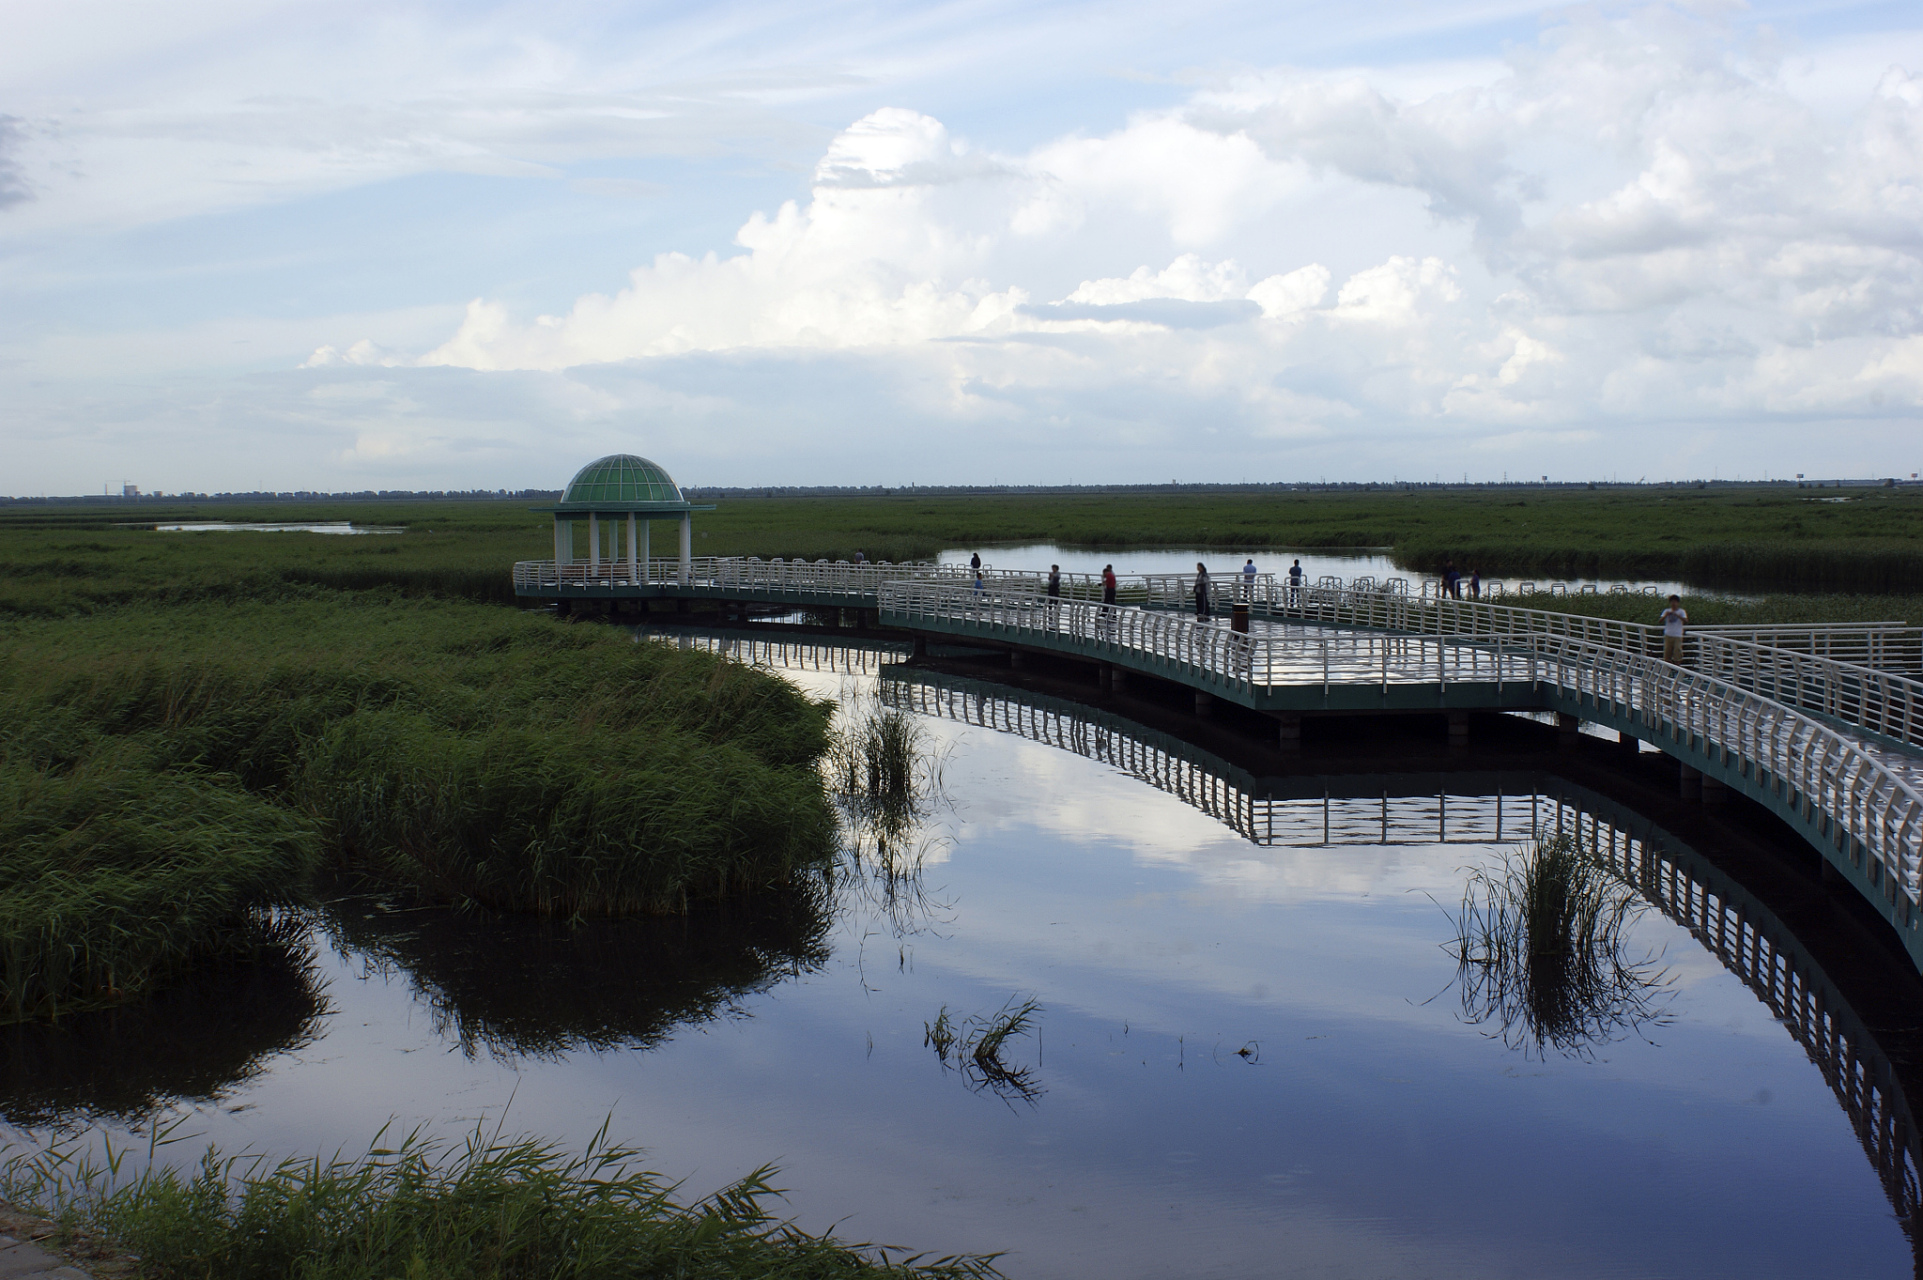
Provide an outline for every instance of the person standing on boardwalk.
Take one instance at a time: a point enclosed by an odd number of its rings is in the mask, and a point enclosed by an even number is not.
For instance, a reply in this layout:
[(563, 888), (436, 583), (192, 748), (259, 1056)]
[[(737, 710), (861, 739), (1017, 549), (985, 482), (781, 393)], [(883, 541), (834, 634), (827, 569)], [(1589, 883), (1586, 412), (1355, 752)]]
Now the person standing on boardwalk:
[(975, 572), (976, 576), (979, 577), (982, 564), (981, 558), (978, 551), (971, 555), (970, 564), (971, 569)]
[(1472, 569), (1469, 584), (1470, 599), (1480, 599), (1481, 582), (1479, 569)]
[(1210, 577), (1204, 564), (1198, 562), (1194, 591), (1196, 613), (1197, 619), (1206, 619), (1210, 617)]
[(1104, 606), (1112, 608), (1116, 604), (1117, 596), (1117, 579), (1111, 564), (1106, 564), (1101, 576), (1102, 590), (1102, 602)]
[(854, 565), (862, 565), (866, 563), (866, 558), (863, 550), (858, 548), (854, 554), (853, 561)]
[(1052, 565), (1045, 584), (1048, 598), (1049, 610), (1051, 621), (1058, 615), (1061, 592), (1061, 578), (1059, 565)]
[(1452, 560), (1447, 560), (1445, 564), (1442, 575), (1442, 595), (1447, 598), (1460, 599), (1460, 575)]
[(1257, 573), (1257, 569), (1252, 558), (1248, 558), (1241, 570), (1242, 586), (1242, 598), (1246, 601), (1252, 601)]
[(1681, 608), (1680, 596), (1673, 594), (1668, 597), (1668, 607), (1659, 615), (1663, 628), (1663, 660), (1676, 665), (1683, 665), (1685, 629), (1688, 618), (1686, 611)]
[(1299, 560), (1295, 559), (1288, 572), (1289, 588), (1289, 605), (1294, 606), (1300, 603), (1300, 594), (1305, 575)]

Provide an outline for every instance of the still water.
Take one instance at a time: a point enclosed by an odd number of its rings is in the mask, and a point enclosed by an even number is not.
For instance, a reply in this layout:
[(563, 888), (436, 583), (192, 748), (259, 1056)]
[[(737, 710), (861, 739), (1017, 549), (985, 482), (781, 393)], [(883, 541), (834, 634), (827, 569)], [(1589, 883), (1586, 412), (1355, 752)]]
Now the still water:
[[(1204, 563), (1217, 578), (1238, 571), (1245, 560), (1254, 559), (1259, 571), (1285, 575), (1293, 562), (1299, 560), (1310, 584), (1329, 574), (1348, 582), (1367, 575), (1380, 581), (1404, 577), (1415, 591), (1424, 580), (1436, 581), (1437, 575), (1397, 567), (1387, 553), (1310, 548), (1191, 549), (1077, 548), (1044, 543), (944, 550), (936, 557), (941, 564), (965, 565), (977, 553), (989, 567), (1045, 573), (1052, 564), (1059, 564), (1064, 572), (1097, 574), (1111, 563), (1118, 573), (1192, 573), (1197, 563)], [(1546, 591), (1557, 585), (1571, 595), (1587, 590), (1606, 593), (1617, 584), (1635, 593), (1725, 595), (1667, 580), (1531, 577), (1483, 577), (1484, 590), (1516, 591), (1526, 586)], [(1474, 565), (1462, 564), (1465, 582)]]
[[(360, 1148), (390, 1119), (456, 1133), (480, 1121), (580, 1144), (608, 1117), (615, 1137), (647, 1147), (649, 1164), (701, 1195), (772, 1160), (802, 1225), (930, 1252), (1001, 1251), (1013, 1276), (1583, 1277), (1909, 1276), (1912, 1251), (1854, 1122), (1875, 1128), (1874, 1100), (1843, 1105), (1822, 1069), (1853, 1033), (1835, 1001), (1821, 1048), (1731, 970), (1769, 963), (1795, 940), (1749, 932), (1770, 918), (1646, 820), (1537, 771), (1457, 771), (1266, 780), (1106, 712), (950, 676), (883, 671), (886, 653), (771, 643), (750, 652), (816, 694), (910, 710), (939, 760), (940, 790), (898, 845), (921, 869), (896, 880), (851, 867), (833, 901), (565, 930), (342, 900), (282, 962), (209, 978), (150, 1007), (1, 1034), (0, 1106), (19, 1140), (87, 1129), (124, 1135), (184, 1115), (182, 1161), (202, 1143), (281, 1154)], [(1532, 832), (1575, 829), (1654, 868), (1672, 914), (1645, 913), (1632, 938), (1669, 970), (1657, 1021), (1572, 1054), (1538, 1050), (1465, 1007), (1447, 944), (1465, 872)], [(1026, 1087), (1000, 1087), (940, 1060), (924, 1039), (936, 1015), (990, 1015), (1017, 998), (1040, 1003), (1033, 1032), (1010, 1043)], [(1670, 918), (1706, 920), (1711, 900), (1750, 923), (1692, 932)]]

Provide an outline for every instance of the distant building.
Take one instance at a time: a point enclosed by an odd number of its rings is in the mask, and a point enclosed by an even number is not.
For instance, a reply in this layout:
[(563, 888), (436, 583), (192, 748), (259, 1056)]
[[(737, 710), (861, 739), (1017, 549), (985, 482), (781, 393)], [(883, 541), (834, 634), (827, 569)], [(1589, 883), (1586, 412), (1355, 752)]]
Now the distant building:
[(121, 496), (124, 498), (138, 498), (140, 495), (140, 491), (137, 485), (123, 483)]

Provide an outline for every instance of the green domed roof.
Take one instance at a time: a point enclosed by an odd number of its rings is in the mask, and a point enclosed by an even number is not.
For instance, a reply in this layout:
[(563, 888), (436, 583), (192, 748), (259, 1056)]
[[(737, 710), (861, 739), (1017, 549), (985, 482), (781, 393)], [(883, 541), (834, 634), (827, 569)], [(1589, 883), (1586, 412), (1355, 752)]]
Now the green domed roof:
[(591, 505), (642, 503), (685, 504), (685, 499), (671, 477), (656, 463), (634, 455), (618, 454), (604, 457), (583, 467), (568, 485), (562, 500), (565, 505)]

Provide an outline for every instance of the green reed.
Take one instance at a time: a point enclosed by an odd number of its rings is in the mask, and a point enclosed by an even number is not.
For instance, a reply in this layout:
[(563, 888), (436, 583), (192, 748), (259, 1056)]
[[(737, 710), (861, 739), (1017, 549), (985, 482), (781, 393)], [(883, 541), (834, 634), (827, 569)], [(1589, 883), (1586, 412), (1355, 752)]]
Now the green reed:
[(1491, 1026), (1505, 1044), (1538, 1054), (1588, 1055), (1596, 1045), (1667, 1023), (1670, 976), (1657, 955), (1635, 953), (1628, 934), (1648, 907), (1626, 880), (1572, 836), (1558, 835), (1503, 855), (1498, 866), (1474, 869), (1466, 883), (1451, 950), (1458, 963), (1457, 979), (1464, 1018), (1473, 1024)]
[(997, 1277), (993, 1257), (891, 1258), (887, 1251), (803, 1231), (771, 1212), (773, 1169), (758, 1170), (704, 1199), (684, 1204), (674, 1199), (674, 1187), (638, 1164), (639, 1151), (609, 1142), (605, 1125), (578, 1155), (532, 1139), (511, 1139), (479, 1129), (454, 1148), (413, 1133), (389, 1144), (382, 1133), (366, 1155), (281, 1161), (227, 1157), (211, 1147), (194, 1169), (183, 1173), (149, 1158), (137, 1173), (121, 1151), (93, 1159), (77, 1146), (20, 1155), (0, 1169), (0, 1193), (53, 1217), (65, 1238), (86, 1237), (138, 1256), (137, 1274), (150, 1280), (389, 1280), (469, 1280), (623, 1280), (662, 1276), (698, 1278)]
[(218, 776), (154, 771), (135, 749), (104, 749), (69, 772), (49, 772), (0, 753), (0, 964), (0, 1023), (55, 1016), (135, 996), (215, 950), (244, 941), (249, 920), (262, 908), (296, 895), (318, 844), (311, 826), (287, 808), (252, 797)]
[(958, 1068), (974, 1089), (991, 1091), (1006, 1100), (1035, 1101), (1044, 1093), (1031, 1066), (1010, 1064), (1003, 1056), (1009, 1041), (1032, 1033), (1042, 1006), (1033, 997), (1012, 997), (996, 1013), (972, 1016), (956, 1019), (944, 1004), (933, 1022), (924, 1022), (924, 1045), (933, 1049), (943, 1066)]
[(0, 769), (8, 803), (0, 822), (13, 850), (0, 868), (0, 946), (13, 1018), (140, 991), (149, 978), (211, 947), (250, 911), (285, 897), (316, 862), (434, 899), (563, 916), (685, 911), (693, 902), (773, 889), (834, 861), (837, 823), (815, 763), (827, 748), (830, 711), (776, 676), (712, 656), (635, 643), (624, 630), (560, 627), (541, 616), (454, 602), (333, 593), (309, 600), (137, 606), (54, 622), (16, 620), (0, 628)]

